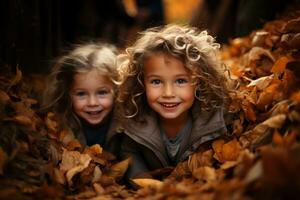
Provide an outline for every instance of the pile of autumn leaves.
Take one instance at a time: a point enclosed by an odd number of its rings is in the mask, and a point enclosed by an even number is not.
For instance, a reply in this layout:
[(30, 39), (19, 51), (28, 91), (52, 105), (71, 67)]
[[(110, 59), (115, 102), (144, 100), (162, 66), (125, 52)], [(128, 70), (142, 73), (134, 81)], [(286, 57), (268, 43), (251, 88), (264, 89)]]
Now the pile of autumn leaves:
[(300, 19), (300, 11), (294, 11), (277, 20), (267, 23), (263, 29), (252, 32), (248, 37), (233, 39), (228, 46), (224, 46), (220, 56), (224, 63), (231, 86), (233, 90), (230, 95), (232, 99), (226, 119), (230, 135), (228, 140), (222, 139), (214, 141), (210, 150), (193, 154), (188, 161), (179, 164), (171, 174), (162, 182), (150, 180), (139, 180), (139, 184), (153, 186), (141, 189), (135, 194), (135, 198), (162, 199), (226, 199), (230, 200), (253, 199), (294, 199), (299, 198), (300, 190), (300, 146), (299, 142), (300, 136)]
[(44, 114), (39, 112), (39, 102), (33, 96), (38, 97), (40, 88), (37, 84), (43, 84), (38, 79), (30, 80), (26, 80), (22, 75), (21, 71), (17, 69), (13, 72), (8, 68), (4, 74), (6, 76), (0, 76), (0, 159), (0, 199), (11, 199), (12, 195), (16, 199), (78, 199), (82, 198), (85, 199), (101, 195), (102, 198), (124, 198), (130, 195), (131, 191), (125, 190), (125, 186), (116, 183), (121, 179), (128, 167), (129, 160), (117, 161), (114, 155), (104, 151), (100, 145), (96, 145), (84, 148), (79, 142), (71, 133), (65, 130), (59, 130), (59, 122), (53, 113)]
[(117, 161), (114, 156), (103, 150), (99, 145), (83, 148), (77, 140), (66, 130), (58, 130), (58, 122), (53, 113), (45, 115), (38, 113), (38, 101), (33, 97), (36, 89), (23, 78), (19, 69), (0, 78), (0, 199), (8, 199), (12, 196), (16, 199), (172, 199), (260, 199), (293, 199), (300, 194), (300, 174), (298, 170), (300, 166), (300, 73), (300, 11), (294, 11), (284, 17), (266, 24), (263, 29), (255, 31), (247, 37), (234, 39), (229, 45), (224, 47), (220, 55), (227, 68), (227, 74), (233, 89), (230, 95), (232, 99), (226, 119), (229, 132), (228, 140), (222, 139), (214, 141), (211, 149), (193, 154), (187, 161), (181, 163), (162, 181), (151, 179), (137, 179), (132, 181), (141, 188), (136, 191), (129, 190), (119, 182), (129, 165), (129, 160)]

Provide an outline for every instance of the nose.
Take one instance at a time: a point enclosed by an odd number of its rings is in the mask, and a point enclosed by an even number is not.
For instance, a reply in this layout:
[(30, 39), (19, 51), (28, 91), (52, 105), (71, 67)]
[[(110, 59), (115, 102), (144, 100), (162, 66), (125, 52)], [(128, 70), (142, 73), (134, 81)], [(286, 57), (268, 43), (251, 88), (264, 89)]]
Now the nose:
[(166, 83), (163, 89), (163, 96), (166, 97), (173, 97), (174, 95), (174, 89), (172, 84), (170, 83)]
[(89, 95), (88, 104), (90, 106), (94, 106), (99, 105), (99, 99), (96, 97), (98, 96), (92, 95), (90, 97)]

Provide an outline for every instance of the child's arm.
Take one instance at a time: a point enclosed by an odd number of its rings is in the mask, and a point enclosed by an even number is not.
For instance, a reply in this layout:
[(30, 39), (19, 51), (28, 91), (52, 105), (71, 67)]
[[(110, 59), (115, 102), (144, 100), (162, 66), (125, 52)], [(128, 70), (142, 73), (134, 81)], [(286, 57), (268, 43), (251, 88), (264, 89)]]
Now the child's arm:
[(131, 157), (131, 164), (127, 172), (126, 178), (127, 177), (128, 179), (135, 178), (149, 178), (152, 176), (147, 173), (149, 170), (143, 157), (141, 147), (140, 149), (140, 144), (139, 144), (134, 141), (129, 137), (128, 136), (124, 136), (123, 142), (122, 142), (120, 155), (122, 159), (126, 158)]

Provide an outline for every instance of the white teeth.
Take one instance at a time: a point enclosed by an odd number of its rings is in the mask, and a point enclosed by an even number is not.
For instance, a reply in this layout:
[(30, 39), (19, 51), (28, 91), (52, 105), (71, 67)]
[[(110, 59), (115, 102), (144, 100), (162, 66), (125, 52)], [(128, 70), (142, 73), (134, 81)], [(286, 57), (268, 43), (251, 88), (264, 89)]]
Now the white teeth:
[(161, 103), (161, 105), (167, 108), (172, 108), (177, 106), (178, 105), (180, 104), (178, 103)]
[(93, 115), (99, 114), (101, 111), (89, 111), (86, 113)]

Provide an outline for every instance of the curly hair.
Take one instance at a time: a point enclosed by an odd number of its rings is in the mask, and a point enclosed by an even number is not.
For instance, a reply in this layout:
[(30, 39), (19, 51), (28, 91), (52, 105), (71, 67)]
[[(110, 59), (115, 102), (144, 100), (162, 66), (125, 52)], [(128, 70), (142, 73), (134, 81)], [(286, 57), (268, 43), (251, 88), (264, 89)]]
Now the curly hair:
[(222, 106), (226, 103), (228, 96), (228, 90), (225, 76), (221, 69), (221, 64), (217, 57), (217, 52), (221, 45), (216, 43), (214, 38), (205, 31), (201, 31), (195, 28), (184, 25), (179, 25), (171, 24), (164, 26), (151, 28), (144, 31), (132, 46), (127, 48), (125, 52), (119, 55), (117, 60), (119, 68), (120, 79), (119, 80), (119, 95), (118, 99), (121, 103), (124, 113), (126, 117), (135, 119), (137, 121), (143, 121), (143, 115), (150, 109), (148, 105), (145, 106), (146, 99), (145, 90), (143, 82), (144, 60), (150, 56), (155, 52), (161, 52), (169, 55), (181, 60), (187, 69), (191, 70), (193, 84), (196, 84), (195, 96), (200, 103), (201, 110), (210, 110)]
[(56, 63), (52, 69), (51, 73), (48, 77), (46, 88), (43, 97), (42, 111), (52, 111), (58, 114), (62, 120), (62, 124), (67, 126), (76, 131), (80, 128), (80, 124), (79, 120), (72, 110), (71, 98), (69, 92), (73, 84), (75, 75), (79, 73), (85, 73), (95, 69), (102, 75), (108, 78), (114, 85), (114, 93), (117, 93), (116, 83), (118, 75), (116, 64), (117, 50), (113, 45), (101, 43), (102, 44), (86, 44), (78, 45), (70, 52), (66, 55), (61, 57)]

